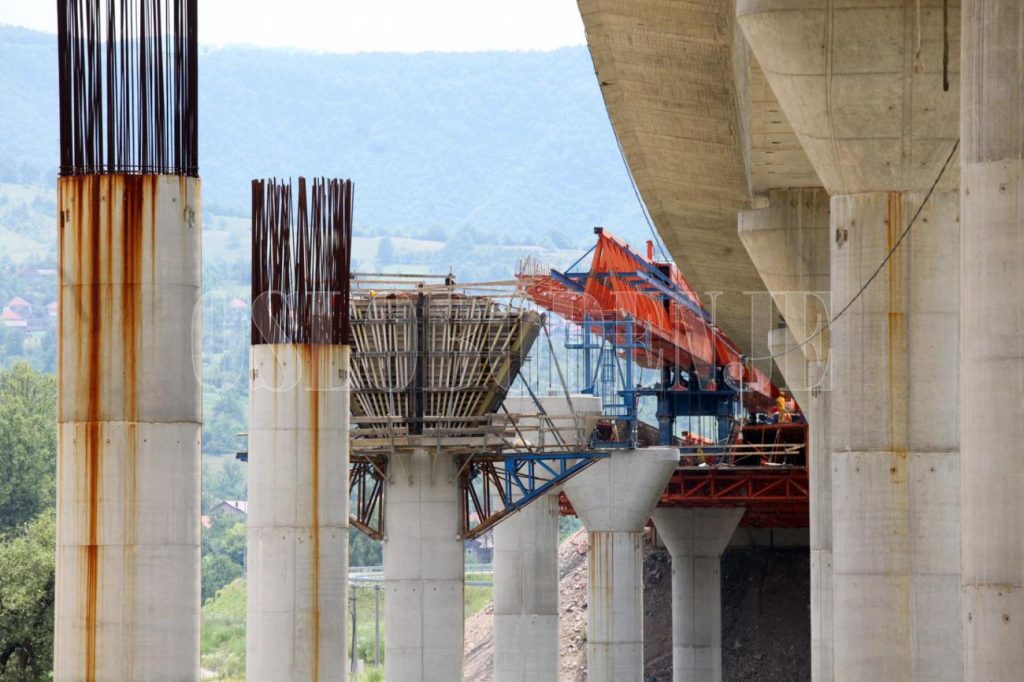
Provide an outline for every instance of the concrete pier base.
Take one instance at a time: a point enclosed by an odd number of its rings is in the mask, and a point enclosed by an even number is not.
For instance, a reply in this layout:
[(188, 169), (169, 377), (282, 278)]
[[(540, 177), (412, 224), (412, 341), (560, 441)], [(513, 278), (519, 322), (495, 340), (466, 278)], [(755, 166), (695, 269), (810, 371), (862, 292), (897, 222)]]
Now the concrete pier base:
[(588, 680), (592, 682), (640, 682), (643, 678), (643, 529), (679, 459), (678, 451), (670, 448), (651, 448), (636, 450), (613, 451), (608, 459), (597, 462), (566, 483), (565, 491), (589, 534), (588, 569), (588, 627), (587, 636)]
[(559, 518), (558, 493), (553, 493), (540, 498), (498, 524), (494, 529), (494, 629), (495, 633), (494, 682), (532, 682), (557, 679), (559, 659), (558, 608), (558, 538)]
[(200, 296), (201, 234), (199, 180), (174, 176), (109, 174), (62, 177), (59, 182), (59, 312), (57, 524), (54, 678), (58, 680), (187, 680), (199, 677), (201, 405), (200, 376), (201, 323), (192, 317)]
[(254, 682), (346, 680), (346, 600), (348, 565), (348, 386), (338, 378), (348, 374), (349, 350), (345, 345), (253, 345), (249, 443), (249, 513), (247, 521), (247, 598), (246, 679)]
[(659, 535), (671, 555), (672, 575), (673, 682), (722, 682), (721, 565), (721, 556), (744, 513), (744, 508), (720, 509), (691, 509), (666, 508), (654, 510), (652, 516)]
[(386, 533), (383, 546), (386, 638), (385, 679), (417, 682), (463, 679), (464, 596), (464, 553), (462, 540), (458, 537), (460, 526), (460, 498), (454, 457), (418, 450), (393, 455), (389, 464), (390, 478), (385, 499)]

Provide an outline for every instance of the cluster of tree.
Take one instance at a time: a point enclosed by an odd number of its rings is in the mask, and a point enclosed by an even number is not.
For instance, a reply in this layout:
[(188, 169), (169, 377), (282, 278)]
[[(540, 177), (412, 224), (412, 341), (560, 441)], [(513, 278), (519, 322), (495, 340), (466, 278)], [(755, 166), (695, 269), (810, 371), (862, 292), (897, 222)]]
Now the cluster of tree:
[(9, 369), (0, 371), (0, 681), (49, 679), (52, 668), (55, 549), (56, 403), (56, 383), (53, 376), (38, 373), (26, 363), (20, 362)]
[(244, 575), (246, 551), (246, 525), (244, 520), (240, 520), (228, 513), (219, 512), (211, 515), (209, 528), (204, 528), (202, 535), (202, 599), (204, 603), (216, 594), (223, 587)]

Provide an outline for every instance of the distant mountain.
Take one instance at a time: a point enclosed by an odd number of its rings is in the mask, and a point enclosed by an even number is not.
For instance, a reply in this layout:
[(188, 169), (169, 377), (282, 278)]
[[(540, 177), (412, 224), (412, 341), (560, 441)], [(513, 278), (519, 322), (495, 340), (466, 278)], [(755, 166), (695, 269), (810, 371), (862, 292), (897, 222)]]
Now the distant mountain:
[[(356, 182), (356, 230), (363, 235), (419, 236), (458, 244), (464, 237), (474, 242), (543, 244), (551, 248), (584, 248), (592, 242), (591, 226), (603, 225), (635, 240), (646, 238), (646, 228), (616, 146), (586, 48), (568, 48), (550, 52), (385, 54), (330, 55), (239, 47), (204, 51), (200, 60), (200, 164), (205, 212), (209, 215), (247, 217), (250, 179), (263, 176), (332, 175), (350, 177)], [(58, 160), (56, 38), (51, 35), (0, 25), (0, 183), (52, 187)]]

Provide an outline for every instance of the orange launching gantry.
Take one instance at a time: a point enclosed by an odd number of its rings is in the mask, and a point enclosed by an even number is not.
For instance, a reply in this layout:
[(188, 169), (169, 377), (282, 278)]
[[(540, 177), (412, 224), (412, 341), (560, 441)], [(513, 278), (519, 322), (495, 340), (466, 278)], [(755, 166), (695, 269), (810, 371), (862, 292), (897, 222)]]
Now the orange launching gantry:
[[(635, 445), (638, 431), (638, 400), (644, 396), (655, 396), (658, 402), (659, 444), (668, 445), (681, 442), (674, 432), (677, 417), (717, 417), (719, 444), (741, 441), (747, 428), (770, 420), (763, 416), (771, 413), (781, 392), (763, 373), (746, 360), (726, 334), (714, 324), (714, 318), (673, 263), (654, 261), (651, 241), (646, 258), (601, 228), (594, 228), (598, 237), (589, 271), (574, 270), (587, 253), (565, 271), (531, 271), (524, 265), (518, 275), (521, 287), (533, 302), (577, 325), (578, 338), (567, 340), (567, 348), (582, 351), (583, 392), (601, 394), (606, 414), (627, 422), (615, 431), (623, 446)], [(660, 381), (652, 386), (640, 386), (633, 379), (633, 366), (660, 370)], [(791, 411), (797, 423), (803, 422), (795, 405)]]

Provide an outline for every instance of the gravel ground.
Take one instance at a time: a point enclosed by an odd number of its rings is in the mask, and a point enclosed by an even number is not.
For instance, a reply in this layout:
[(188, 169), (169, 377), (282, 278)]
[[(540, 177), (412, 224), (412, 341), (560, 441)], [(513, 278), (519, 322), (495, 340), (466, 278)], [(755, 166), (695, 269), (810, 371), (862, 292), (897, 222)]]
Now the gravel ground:
[[(723, 679), (727, 682), (801, 682), (810, 678), (809, 559), (807, 551), (758, 548), (727, 550), (722, 561), (723, 615)], [(581, 531), (562, 543), (559, 554), (561, 611), (560, 626), (560, 682), (586, 682), (586, 534)], [(645, 556), (645, 682), (670, 682), (672, 678), (671, 649), (671, 565), (667, 551), (647, 545)], [(493, 607), (489, 606), (466, 621), (466, 658), (465, 679), (474, 682), (487, 682), (493, 678)]]

